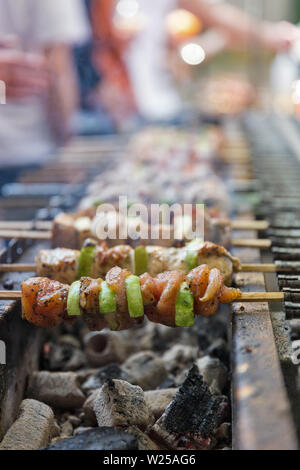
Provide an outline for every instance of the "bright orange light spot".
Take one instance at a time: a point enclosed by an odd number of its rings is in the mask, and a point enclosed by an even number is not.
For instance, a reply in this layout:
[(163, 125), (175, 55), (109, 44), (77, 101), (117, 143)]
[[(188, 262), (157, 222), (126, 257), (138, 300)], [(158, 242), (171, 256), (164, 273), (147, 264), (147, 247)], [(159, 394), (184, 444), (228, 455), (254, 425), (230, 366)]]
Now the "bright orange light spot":
[(166, 19), (167, 25), (167, 30), (169, 34), (178, 40), (184, 40), (190, 37), (198, 35), (202, 30), (202, 24), (198, 17), (186, 10), (182, 9), (176, 9), (169, 14)]

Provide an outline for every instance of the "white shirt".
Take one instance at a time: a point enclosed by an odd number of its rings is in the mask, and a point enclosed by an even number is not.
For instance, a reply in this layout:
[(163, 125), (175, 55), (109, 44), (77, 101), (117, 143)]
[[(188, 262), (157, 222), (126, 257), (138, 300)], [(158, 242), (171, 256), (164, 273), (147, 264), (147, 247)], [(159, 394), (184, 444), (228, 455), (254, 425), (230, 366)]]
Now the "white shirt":
[(145, 19), (145, 24), (143, 29), (132, 42), (130, 49), (127, 56), (127, 62), (135, 96), (139, 110), (142, 116), (151, 121), (160, 120), (167, 120), (177, 115), (181, 109), (181, 101), (177, 93), (167, 69), (166, 63), (167, 39), (166, 18), (169, 12), (176, 8), (177, 4), (177, 0), (138, 0), (139, 6), (139, 12)]
[[(89, 28), (84, 7), (80, 0), (0, 0), (0, 35), (13, 35), (19, 37), (23, 51), (37, 53), (42, 52), (43, 48), (52, 44), (59, 43), (73, 44), (84, 41), (89, 36)], [(38, 98), (33, 98), (25, 103), (8, 103), (0, 106), (0, 165), (29, 164), (41, 162), (55, 150), (55, 146), (48, 121), (46, 105)]]

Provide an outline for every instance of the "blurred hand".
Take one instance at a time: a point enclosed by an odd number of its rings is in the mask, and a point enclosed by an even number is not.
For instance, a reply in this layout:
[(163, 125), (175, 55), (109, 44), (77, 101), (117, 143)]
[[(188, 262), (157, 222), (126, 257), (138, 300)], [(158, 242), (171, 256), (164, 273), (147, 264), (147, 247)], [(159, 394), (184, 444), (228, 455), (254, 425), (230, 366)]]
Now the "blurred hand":
[(4, 81), (6, 85), (6, 93), (7, 99), (18, 100), (22, 100), (34, 96), (39, 96), (47, 94), (49, 83), (49, 77), (44, 58), (38, 55), (30, 54), (11, 49), (0, 49), (0, 80)]
[(261, 38), (262, 44), (272, 50), (279, 52), (288, 50), (292, 46), (295, 41), (300, 40), (300, 28), (288, 22), (284, 22), (272, 23), (264, 22), (261, 33)]
[(114, 121), (117, 126), (122, 126), (122, 123), (129, 119), (132, 116), (136, 114), (136, 107), (134, 99), (131, 90), (125, 87), (120, 83), (104, 78), (98, 88), (98, 97), (100, 101), (101, 106), (108, 112)]

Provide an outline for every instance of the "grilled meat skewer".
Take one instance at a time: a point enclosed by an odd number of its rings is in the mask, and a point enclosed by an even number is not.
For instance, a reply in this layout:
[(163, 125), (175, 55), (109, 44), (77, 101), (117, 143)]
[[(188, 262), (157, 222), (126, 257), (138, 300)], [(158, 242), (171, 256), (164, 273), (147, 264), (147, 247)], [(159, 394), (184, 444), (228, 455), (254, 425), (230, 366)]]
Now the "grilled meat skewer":
[(107, 273), (105, 282), (100, 279), (82, 278), (70, 286), (44, 278), (32, 278), (22, 283), (22, 307), (23, 317), (28, 321), (39, 327), (46, 328), (54, 327), (65, 321), (75, 319), (80, 313), (90, 329), (98, 331), (108, 327), (114, 330), (121, 330), (128, 329), (142, 321), (145, 313), (150, 321), (169, 326), (192, 326), (195, 315), (209, 316), (215, 314), (220, 303), (228, 303), (239, 298), (242, 294), (239, 290), (226, 287), (219, 269), (210, 269), (206, 264), (196, 268), (186, 275), (177, 271), (165, 272), (153, 277), (146, 273), (139, 277), (131, 275), (128, 270), (115, 267)]
[(41, 250), (36, 257), (36, 272), (38, 276), (45, 277), (69, 284), (75, 281), (78, 277), (87, 276), (94, 278), (102, 277), (112, 268), (116, 266), (127, 269), (136, 274), (142, 274), (147, 271), (151, 276), (155, 276), (164, 271), (179, 271), (185, 273), (199, 265), (206, 264), (211, 268), (218, 268), (222, 274), (226, 285), (231, 285), (233, 273), (241, 270), (239, 259), (232, 256), (224, 247), (216, 245), (210, 242), (192, 242), (181, 248), (168, 248), (157, 246), (141, 246), (135, 249), (127, 245), (121, 245), (110, 248), (104, 243), (97, 245), (94, 241), (87, 240), (81, 251), (59, 248), (52, 250)]
[[(87, 238), (95, 238), (102, 241), (97, 234), (97, 220), (96, 218), (97, 212), (95, 207), (78, 214), (62, 213), (53, 220), (52, 235), (52, 248), (63, 247), (74, 249), (80, 249)], [(169, 228), (169, 226), (159, 225), (159, 239), (151, 239), (151, 225), (146, 224), (142, 219), (132, 218), (125, 218), (120, 215), (119, 220), (115, 222), (117, 211), (104, 213), (108, 225), (116, 223), (116, 239), (109, 241), (110, 245), (117, 245), (129, 243), (133, 245), (141, 244), (162, 245), (170, 247), (185, 243), (186, 239), (180, 240), (175, 239), (174, 234), (174, 225), (170, 225), (170, 235), (167, 239), (163, 238), (162, 234), (164, 230)], [(212, 216), (205, 210), (204, 217), (204, 238), (226, 247), (230, 245), (231, 233), (231, 226), (230, 222), (227, 218), (213, 215)], [(120, 230), (124, 226), (130, 227), (131, 223), (135, 228), (138, 224), (141, 228), (141, 233), (147, 233), (148, 237), (145, 239), (141, 238), (137, 240), (125, 240), (119, 237)], [(190, 230), (192, 230), (193, 221), (186, 218), (178, 223), (184, 224), (184, 229), (187, 239), (194, 238), (188, 236)]]

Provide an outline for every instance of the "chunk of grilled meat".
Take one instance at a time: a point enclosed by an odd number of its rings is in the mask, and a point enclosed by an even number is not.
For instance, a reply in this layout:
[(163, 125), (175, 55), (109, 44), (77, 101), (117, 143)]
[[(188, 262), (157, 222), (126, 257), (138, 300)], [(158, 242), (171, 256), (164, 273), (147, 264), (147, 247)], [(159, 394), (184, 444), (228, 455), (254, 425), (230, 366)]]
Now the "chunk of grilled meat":
[[(177, 296), (181, 284), (185, 279), (194, 297), (194, 311), (195, 315), (209, 316), (215, 314), (220, 303), (228, 303), (240, 297), (242, 293), (237, 289), (228, 288), (224, 285), (223, 278), (219, 270), (215, 268), (210, 270), (206, 264), (196, 268), (186, 275), (177, 271), (172, 271), (161, 273), (153, 278), (148, 272), (140, 276), (140, 284), (145, 313), (151, 321), (174, 327), (175, 323), (175, 308)], [(127, 270), (116, 267), (107, 272), (106, 281), (115, 293), (116, 297), (117, 311), (108, 315), (101, 315), (99, 309), (99, 295), (101, 287), (101, 279), (93, 280), (89, 278), (82, 278), (79, 301), (82, 314), (90, 329), (98, 331), (104, 328), (113, 326), (114, 330), (122, 330), (131, 328), (134, 324), (142, 322), (143, 317), (136, 319), (130, 318), (128, 308), (125, 284), (126, 279), (131, 273)], [(55, 281), (43, 278), (33, 278), (22, 283), (22, 312), (25, 319), (39, 327), (48, 328), (56, 326), (66, 320), (71, 320), (75, 318), (68, 316), (67, 305), (69, 286)]]

